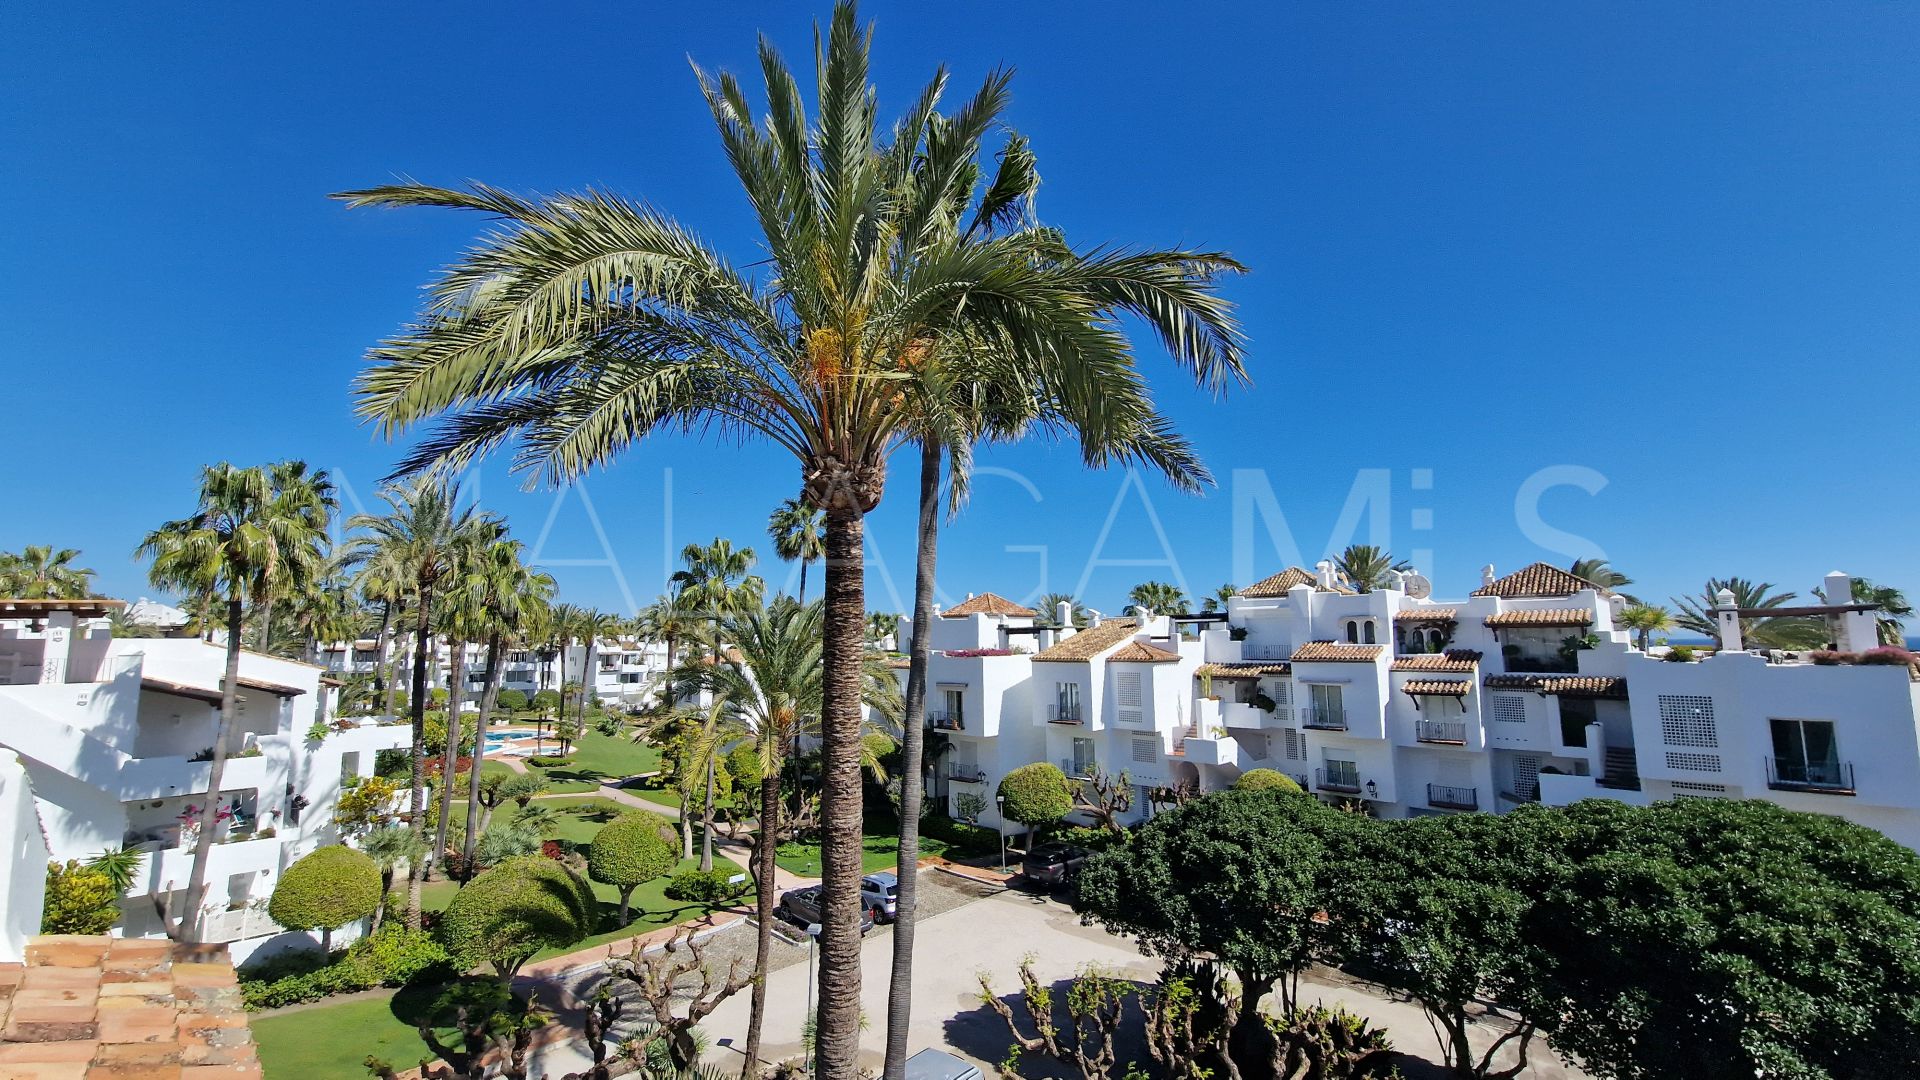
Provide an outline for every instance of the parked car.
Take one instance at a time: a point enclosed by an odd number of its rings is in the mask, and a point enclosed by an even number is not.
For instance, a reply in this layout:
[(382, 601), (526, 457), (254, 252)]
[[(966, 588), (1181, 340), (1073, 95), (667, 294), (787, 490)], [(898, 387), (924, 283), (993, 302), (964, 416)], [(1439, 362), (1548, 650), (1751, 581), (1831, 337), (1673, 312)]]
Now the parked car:
[(979, 1068), (952, 1054), (936, 1049), (928, 1048), (915, 1053), (905, 1063), (904, 1072), (905, 1080), (982, 1080), (982, 1073)]
[[(821, 886), (815, 885), (788, 891), (781, 896), (776, 914), (804, 927), (808, 925), (822, 922)], [(863, 907), (861, 918), (861, 930), (863, 934), (872, 929), (874, 922), (871, 910)]]
[(1056, 888), (1069, 884), (1074, 880), (1090, 853), (1084, 849), (1066, 844), (1051, 843), (1042, 845), (1027, 853), (1022, 862), (1022, 873), (1031, 883), (1048, 888)]
[(863, 877), (861, 884), (861, 904), (877, 922), (893, 922), (897, 916), (898, 882), (896, 874), (890, 871), (881, 871)]

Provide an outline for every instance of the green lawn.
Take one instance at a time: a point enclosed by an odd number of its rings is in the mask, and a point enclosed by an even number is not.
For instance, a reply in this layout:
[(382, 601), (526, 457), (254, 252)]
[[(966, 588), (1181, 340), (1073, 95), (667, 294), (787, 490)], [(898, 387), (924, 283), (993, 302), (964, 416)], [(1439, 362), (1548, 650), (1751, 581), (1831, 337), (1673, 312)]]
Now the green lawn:
[[(896, 832), (879, 832), (869, 823), (868, 831), (863, 840), (862, 871), (867, 874), (878, 870), (896, 868), (898, 852), (898, 837)], [(821, 872), (819, 843), (790, 843), (781, 844), (776, 853), (777, 864), (791, 873), (807, 877), (819, 877)], [(921, 856), (942, 855), (946, 849), (945, 842), (924, 835), (919, 839)]]
[[(572, 747), (570, 764), (555, 768), (528, 767), (530, 771), (546, 777), (556, 792), (576, 793), (597, 790), (603, 781), (613, 781), (658, 769), (659, 754), (656, 749), (643, 743), (636, 743), (625, 733), (607, 737), (589, 728)], [(544, 748), (550, 754), (557, 754), (560, 743), (549, 738)]]

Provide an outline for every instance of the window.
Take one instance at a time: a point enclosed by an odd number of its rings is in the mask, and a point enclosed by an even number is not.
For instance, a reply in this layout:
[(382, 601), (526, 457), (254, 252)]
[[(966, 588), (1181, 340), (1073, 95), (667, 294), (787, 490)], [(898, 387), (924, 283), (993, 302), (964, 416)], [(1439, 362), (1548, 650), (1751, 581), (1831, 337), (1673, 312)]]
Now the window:
[(1054, 714), (1050, 719), (1062, 722), (1078, 722), (1082, 719), (1081, 704), (1081, 686), (1076, 682), (1058, 682), (1056, 686), (1056, 698)]
[(1090, 775), (1096, 761), (1093, 739), (1087, 738), (1073, 738), (1072, 746), (1071, 768), (1067, 770), (1071, 777), (1084, 777)]
[(1336, 788), (1358, 790), (1360, 786), (1356, 761), (1341, 759), (1327, 758), (1324, 763), (1325, 769), (1322, 786)]
[(1841, 768), (1833, 722), (1827, 721), (1773, 718), (1770, 722), (1777, 781), (1784, 783), (1817, 786), (1838, 786), (1842, 783)]
[(1345, 728), (1345, 713), (1343, 704), (1342, 689), (1338, 684), (1309, 684), (1310, 696), (1310, 711), (1306, 721), (1310, 726), (1328, 728)]
[(1707, 696), (1662, 694), (1657, 699), (1663, 740), (1667, 745), (1718, 748), (1717, 732), (1712, 699)]
[(341, 754), (341, 777), (343, 781), (359, 777), (360, 752), (353, 751)]
[(1375, 623), (1371, 620), (1364, 622), (1363, 633), (1364, 644), (1377, 644)]
[(1560, 712), (1561, 741), (1563, 746), (1585, 748), (1588, 744), (1586, 727), (1596, 722), (1596, 707), (1593, 699), (1564, 697), (1559, 700)]
[(1142, 674), (1137, 671), (1116, 672), (1115, 680), (1116, 692), (1116, 721), (1122, 723), (1139, 724), (1142, 720)]
[(1348, 643), (1359, 643), (1359, 633), (1358, 622), (1350, 620), (1346, 625), (1346, 637)]
[(946, 688), (942, 690), (945, 715), (945, 726), (952, 730), (964, 730), (964, 690), (956, 688)]

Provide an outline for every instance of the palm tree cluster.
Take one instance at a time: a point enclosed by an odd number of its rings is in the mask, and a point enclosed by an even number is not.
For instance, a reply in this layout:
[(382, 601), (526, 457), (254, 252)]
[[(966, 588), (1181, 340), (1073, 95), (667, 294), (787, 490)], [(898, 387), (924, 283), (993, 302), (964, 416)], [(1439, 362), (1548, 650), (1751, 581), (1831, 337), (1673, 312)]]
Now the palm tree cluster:
[[(861, 554), (865, 518), (881, 501), (890, 451), (911, 443), (922, 451), (922, 569), (928, 569), (942, 466), (957, 493), (974, 443), (1035, 430), (1076, 434), (1087, 462), (1144, 461), (1190, 486), (1206, 478), (1190, 447), (1155, 409), (1120, 319), (1131, 315), (1156, 332), (1174, 359), (1216, 391), (1242, 376), (1239, 337), (1214, 279), (1241, 267), (1219, 252), (1077, 249), (1032, 218), (1036, 155), (1018, 134), (999, 143), (1011, 76), (997, 70), (954, 112), (940, 111), (948, 76), (939, 71), (898, 122), (883, 128), (869, 77), (871, 36), (844, 2), (820, 38), (818, 106), (810, 120), (797, 81), (772, 45), (763, 43), (764, 123), (732, 74), (698, 75), (724, 149), (761, 231), (763, 271), (744, 272), (658, 209), (601, 190), (528, 198), (478, 184), (462, 190), (407, 183), (343, 194), (355, 206), (458, 208), (490, 215), (495, 225), (435, 283), (420, 321), (376, 350), (359, 384), (360, 411), (389, 435), (432, 424), (401, 464), (404, 472), (464, 463), (511, 443), (518, 467), (552, 482), (568, 482), (656, 431), (696, 431), (763, 438), (793, 454), (799, 469), (797, 498), (823, 514), (824, 929), (821, 938), (818, 1059), (829, 1077), (855, 1073), (859, 1019), (860, 738), (865, 606)], [(908, 740), (924, 683), (910, 674)]]
[(91, 596), (91, 581), (96, 571), (74, 565), (80, 556), (80, 550), (69, 548), (55, 550), (49, 545), (27, 545), (20, 553), (0, 552), (0, 597), (11, 599), (85, 599)]

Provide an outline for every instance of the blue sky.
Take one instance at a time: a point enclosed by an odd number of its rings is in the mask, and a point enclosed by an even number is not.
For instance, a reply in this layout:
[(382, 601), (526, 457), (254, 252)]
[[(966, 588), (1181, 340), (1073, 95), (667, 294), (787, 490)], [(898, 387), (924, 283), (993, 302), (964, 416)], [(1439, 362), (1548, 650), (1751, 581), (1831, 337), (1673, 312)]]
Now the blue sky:
[[(1160, 533), (1196, 592), (1367, 538), (1418, 558), (1443, 595), (1465, 592), (1488, 561), (1502, 569), (1599, 549), (1660, 598), (1734, 572), (1804, 591), (1834, 567), (1920, 589), (1911, 564), (1920, 271), (1919, 10), (1899, 5), (1027, 5), (1020, 8), (872, 3), (883, 108), (895, 113), (941, 60), (967, 89), (1000, 62), (1017, 69), (1011, 121), (1033, 140), (1044, 180), (1039, 210), (1080, 244), (1200, 245), (1230, 250), (1254, 272), (1225, 286), (1244, 316), (1255, 386), (1215, 402), (1185, 385), (1154, 346), (1141, 349), (1163, 407), (1191, 433), (1223, 485), (1203, 498), (1080, 468), (1071, 447), (1032, 443), (992, 450), (968, 510), (945, 536), (943, 592), (1069, 590), (1110, 611), (1137, 580), (1171, 577)], [(479, 219), (424, 212), (348, 212), (323, 195), (404, 175), (448, 184), (472, 177), (522, 191), (602, 185), (663, 207), (744, 263), (756, 257), (750, 220), (718, 149), (686, 60), (750, 72), (756, 30), (767, 30), (804, 69), (814, 5), (444, 5), (208, 6), (177, 14), (144, 4), (0, 11), (0, 357), (14, 417), (11, 467), (0, 472), (0, 549), (42, 542), (82, 548), (109, 593), (149, 592), (130, 552), (145, 529), (187, 510), (200, 464), (297, 456), (334, 471), (363, 505), (397, 454), (353, 419), (348, 389), (366, 347), (407, 320), (423, 283), (476, 233)], [(763, 549), (765, 514), (798, 486), (793, 463), (764, 448), (663, 441), (640, 449), (578, 493), (526, 492), (496, 463), (473, 481), (579, 601), (617, 609), (660, 592), (671, 551), (722, 534)], [(903, 605), (911, 582), (911, 461), (870, 529), (885, 572), (871, 606)], [(1271, 494), (1290, 540), (1257, 514), (1235, 553), (1235, 495)], [(1538, 523), (1515, 514), (1532, 476)]]

